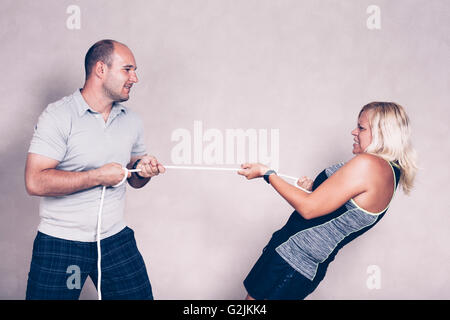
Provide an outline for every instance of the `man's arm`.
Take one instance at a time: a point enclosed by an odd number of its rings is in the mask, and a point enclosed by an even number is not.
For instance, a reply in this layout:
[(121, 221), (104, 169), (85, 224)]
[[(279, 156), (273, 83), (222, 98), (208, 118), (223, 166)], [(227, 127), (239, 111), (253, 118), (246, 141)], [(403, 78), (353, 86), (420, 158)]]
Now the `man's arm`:
[(75, 192), (91, 188), (99, 185), (110, 186), (117, 184), (122, 180), (124, 173), (121, 165), (117, 163), (110, 163), (96, 169), (80, 172), (70, 172), (55, 169), (59, 163), (58, 161), (35, 153), (28, 153), (25, 171), (25, 183), (28, 194), (35, 196), (61, 196), (71, 194)]
[(160, 164), (156, 158), (152, 156), (144, 155), (145, 156), (132, 157), (129, 164), (128, 163), (127, 168), (131, 170), (136, 161), (140, 159), (140, 160), (136, 168), (141, 170), (140, 172), (136, 172), (131, 175), (128, 179), (129, 184), (134, 188), (141, 188), (147, 184), (150, 181), (151, 177), (158, 175), (160, 173), (164, 173), (165, 169), (162, 164)]

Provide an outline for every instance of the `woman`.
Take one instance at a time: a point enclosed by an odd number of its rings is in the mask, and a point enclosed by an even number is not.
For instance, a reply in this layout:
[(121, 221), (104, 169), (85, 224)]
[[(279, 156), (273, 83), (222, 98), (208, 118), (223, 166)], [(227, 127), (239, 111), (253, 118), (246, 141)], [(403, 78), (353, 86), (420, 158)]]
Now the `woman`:
[(313, 291), (324, 277), (328, 266), (340, 249), (346, 244), (374, 226), (384, 216), (399, 182), (407, 195), (411, 190), (416, 172), (415, 153), (410, 144), (410, 133), (408, 116), (400, 105), (388, 102), (373, 102), (364, 106), (359, 113), (357, 126), (351, 133), (354, 137), (353, 151), (354, 157), (346, 163), (339, 163), (323, 170), (313, 181), (304, 177), (297, 182), (300, 187), (307, 188), (312, 192), (308, 193), (286, 182), (273, 171), (261, 164), (243, 164), (238, 173), (250, 179), (262, 177), (295, 209), (285, 226), (273, 234), (271, 239), (244, 282), (248, 294), (246, 299), (303, 299)]

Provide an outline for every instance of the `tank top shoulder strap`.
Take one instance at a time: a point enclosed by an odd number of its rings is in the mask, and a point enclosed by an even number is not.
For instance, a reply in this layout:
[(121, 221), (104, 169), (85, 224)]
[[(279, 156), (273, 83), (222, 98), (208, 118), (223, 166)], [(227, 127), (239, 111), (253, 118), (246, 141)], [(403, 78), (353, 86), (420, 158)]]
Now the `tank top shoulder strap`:
[(395, 185), (395, 189), (397, 188), (400, 178), (401, 174), (401, 170), (400, 166), (399, 166), (397, 161), (390, 161), (388, 162), (393, 170), (394, 176), (395, 182), (394, 180)]

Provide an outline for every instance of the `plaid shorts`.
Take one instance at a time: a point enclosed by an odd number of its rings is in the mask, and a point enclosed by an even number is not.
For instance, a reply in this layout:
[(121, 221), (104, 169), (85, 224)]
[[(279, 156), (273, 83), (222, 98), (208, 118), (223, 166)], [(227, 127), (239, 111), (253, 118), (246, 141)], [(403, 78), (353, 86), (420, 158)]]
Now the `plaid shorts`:
[[(34, 242), (32, 258), (28, 279), (26, 295), (27, 300), (35, 299), (42, 300), (46, 299), (59, 300), (79, 299), (82, 288), (88, 275), (97, 287), (97, 242), (83, 242), (60, 239), (38, 232)], [(126, 226), (122, 231), (101, 241), (101, 251), (102, 255), (101, 264), (102, 272), (101, 283), (102, 299), (107, 300), (129, 299), (138, 300), (153, 300), (152, 290), (143, 259), (137, 248), (133, 230)]]

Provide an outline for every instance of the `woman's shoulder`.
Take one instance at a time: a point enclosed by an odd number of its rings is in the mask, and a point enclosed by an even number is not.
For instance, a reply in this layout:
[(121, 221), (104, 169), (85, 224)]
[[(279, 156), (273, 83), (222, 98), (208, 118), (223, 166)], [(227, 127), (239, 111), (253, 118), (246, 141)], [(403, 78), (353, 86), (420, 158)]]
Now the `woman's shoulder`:
[(369, 167), (378, 167), (376, 166), (385, 167), (390, 167), (389, 162), (381, 157), (373, 154), (365, 153), (361, 153), (356, 155), (351, 159), (351, 160), (346, 163), (347, 164), (354, 166), (364, 167), (368, 166)]
[(388, 161), (378, 156), (371, 154), (366, 153), (362, 153), (354, 156), (353, 158), (346, 162), (342, 162), (334, 164), (328, 167), (321, 172), (328, 177), (339, 171), (350, 178), (361, 177), (369, 178), (367, 177), (381, 176), (385, 174), (390, 174), (392, 171), (391, 167)]
[(385, 175), (391, 175), (392, 169), (390, 163), (386, 160), (378, 156), (371, 154), (366, 153), (358, 154), (345, 164), (347, 168), (362, 174), (367, 177), (379, 177)]

